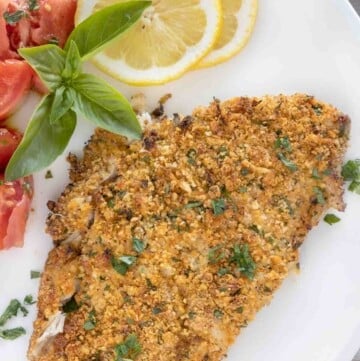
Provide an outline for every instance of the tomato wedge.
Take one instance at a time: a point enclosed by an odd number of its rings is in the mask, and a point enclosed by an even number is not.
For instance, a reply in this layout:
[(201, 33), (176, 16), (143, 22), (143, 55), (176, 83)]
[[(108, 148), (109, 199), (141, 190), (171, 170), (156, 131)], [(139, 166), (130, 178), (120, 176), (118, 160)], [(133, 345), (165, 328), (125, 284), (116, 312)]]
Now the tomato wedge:
[(20, 142), (22, 137), (21, 134), (14, 130), (12, 130), (5, 128), (0, 128), (0, 172), (5, 170), (7, 164), (16, 148)]
[(31, 201), (33, 194), (33, 180), (31, 176), (20, 179), (13, 182), (4, 182), (4, 176), (2, 173), (0, 176), (0, 249), (8, 249), (12, 247), (23, 247), (25, 228), (31, 205)]
[(32, 78), (34, 73), (31, 67), (23, 61), (17, 60), (8, 60), (4, 61), (0, 61), (0, 121), (5, 119), (8, 115), (12, 113), (16, 107), (21, 101), (31, 86)]

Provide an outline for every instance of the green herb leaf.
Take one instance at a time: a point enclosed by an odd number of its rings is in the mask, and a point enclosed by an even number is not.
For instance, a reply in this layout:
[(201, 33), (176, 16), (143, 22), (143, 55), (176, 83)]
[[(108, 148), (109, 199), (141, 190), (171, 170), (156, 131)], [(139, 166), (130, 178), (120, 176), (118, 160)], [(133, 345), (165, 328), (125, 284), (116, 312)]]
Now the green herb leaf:
[(24, 299), (24, 304), (29, 305), (35, 304), (37, 302), (33, 300), (33, 296), (31, 295), (26, 295)]
[(316, 198), (318, 204), (324, 205), (326, 203), (325, 200), (323, 192), (321, 188), (316, 186), (317, 187), (313, 187), (313, 190), (315, 194)]
[(246, 244), (237, 244), (236, 246), (235, 244), (233, 251), (233, 255), (231, 259), (231, 262), (235, 263), (237, 266), (239, 271), (245, 275), (248, 278), (252, 280), (254, 278), (256, 267), (256, 265), (249, 251), (249, 246)]
[(348, 161), (345, 165), (343, 165), (341, 174), (345, 181), (360, 181), (360, 159), (355, 159), (357, 160), (352, 160)]
[(203, 203), (200, 201), (190, 201), (183, 207), (186, 209), (191, 209), (201, 207), (203, 207)]
[(76, 125), (76, 116), (73, 111), (69, 111), (60, 118), (55, 124), (51, 125), (48, 117), (51, 110), (54, 96), (49, 94), (40, 104), (36, 110), (25, 132), (23, 139), (10, 160), (6, 169), (5, 178), (11, 181), (16, 179), (33, 173), (51, 164), (65, 149), (71, 137)]
[(352, 181), (351, 184), (350, 184), (348, 189), (351, 191), (356, 193), (360, 195), (360, 182), (358, 181)]
[(126, 338), (123, 343), (118, 344), (115, 348), (116, 360), (117, 361), (124, 361), (124, 359), (135, 360), (142, 350), (142, 348), (135, 334), (131, 334), (126, 337)]
[(61, 86), (55, 90), (54, 95), (53, 102), (51, 106), (51, 109), (49, 117), (49, 121), (51, 125), (53, 125), (68, 112), (69, 112), (72, 106), (74, 101), (72, 97), (71, 91), (63, 86)]
[(321, 175), (320, 175), (318, 170), (317, 168), (313, 168), (312, 173), (312, 178), (320, 180), (318, 179), (321, 179)]
[(340, 222), (341, 219), (335, 215), (333, 214), (328, 214), (324, 217), (324, 221), (330, 225), (332, 225), (336, 223)]
[(217, 245), (217, 246), (210, 248), (208, 254), (208, 260), (210, 264), (213, 264), (218, 262), (225, 258), (225, 254), (223, 251), (223, 246), (221, 245)]
[(35, 11), (39, 10), (38, 0), (29, 0), (29, 10), (31, 11)]
[(217, 198), (219, 199), (212, 200), (212, 206), (214, 215), (220, 215), (224, 213), (226, 208), (226, 203), (224, 199), (222, 198)]
[(122, 275), (125, 275), (130, 267), (136, 262), (137, 258), (138, 257), (132, 256), (122, 256), (118, 258), (112, 257), (111, 263), (115, 271)]
[(65, 48), (66, 52), (69, 48), (72, 40), (77, 44), (81, 58), (85, 59), (100, 51), (111, 41), (115, 39), (137, 21), (141, 16), (144, 10), (151, 5), (151, 1), (130, 1), (109, 6), (95, 13), (86, 19), (77, 26), (70, 35), (66, 43)]
[(286, 167), (292, 172), (294, 172), (298, 170), (298, 168), (296, 164), (286, 158), (283, 153), (277, 153), (278, 158), (279, 158)]
[(277, 149), (282, 149), (286, 151), (291, 152), (292, 151), (292, 147), (290, 141), (288, 137), (281, 137), (277, 138), (274, 144), (274, 147)]
[(0, 317), (0, 326), (4, 326), (7, 321), (11, 318), (17, 316), (18, 311), (20, 310), (22, 306), (20, 302), (16, 299), (12, 299), (9, 304), (3, 313)]
[(41, 272), (37, 271), (31, 270), (30, 274), (30, 278), (32, 279), (36, 279), (41, 277)]
[(93, 330), (96, 326), (97, 321), (96, 319), (95, 310), (93, 310), (89, 312), (88, 317), (83, 326), (86, 331), (88, 331)]
[(80, 306), (76, 301), (74, 294), (70, 299), (70, 300), (65, 303), (62, 308), (62, 311), (67, 314), (68, 313), (76, 312), (80, 307)]
[(74, 79), (81, 73), (82, 69), (82, 61), (80, 56), (79, 51), (75, 42), (71, 40), (70, 43), (69, 48), (66, 55), (65, 65), (64, 69), (61, 74), (63, 79), (69, 80)]
[(47, 170), (46, 174), (45, 175), (45, 179), (52, 179), (53, 178), (53, 174), (52, 174), (51, 170)]
[(142, 253), (145, 249), (145, 242), (140, 239), (135, 237), (132, 239), (132, 243), (134, 251), (138, 253)]
[(215, 317), (215, 318), (220, 319), (222, 318), (224, 314), (221, 310), (217, 309), (216, 308), (213, 312), (213, 313)]
[(14, 25), (18, 23), (20, 20), (26, 16), (26, 12), (22, 10), (18, 10), (14, 12), (7, 12), (7, 11), (3, 13), (3, 18), (4, 18), (6, 23), (10, 25)]
[(141, 135), (142, 130), (138, 120), (128, 101), (114, 88), (109, 85), (104, 81), (90, 74), (82, 74), (72, 82), (74, 103), (74, 108), (77, 112), (81, 113), (90, 121), (96, 125), (111, 132), (124, 135), (131, 139), (139, 139)]
[(5, 340), (14, 340), (26, 334), (26, 332), (24, 328), (23, 327), (19, 327), (17, 328), (5, 330), (0, 331), (0, 338), (4, 339)]
[(55, 45), (51, 44), (39, 46), (36, 47), (22, 48), (18, 50), (20, 54), (31, 66), (50, 90), (54, 91), (63, 84), (62, 73), (64, 69), (65, 65), (66, 53), (62, 49)]
[(323, 110), (323, 109), (322, 105), (318, 104), (317, 105), (313, 105), (312, 107), (316, 115), (319, 116), (322, 114)]

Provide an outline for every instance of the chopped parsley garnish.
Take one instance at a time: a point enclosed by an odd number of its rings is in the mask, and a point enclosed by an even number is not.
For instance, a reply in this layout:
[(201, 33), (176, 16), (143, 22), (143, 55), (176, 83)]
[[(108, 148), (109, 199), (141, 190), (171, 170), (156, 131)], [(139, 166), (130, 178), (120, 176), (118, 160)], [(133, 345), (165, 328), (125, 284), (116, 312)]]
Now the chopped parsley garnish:
[(212, 206), (214, 215), (219, 215), (223, 214), (226, 208), (226, 203), (224, 199), (222, 198), (217, 198), (219, 199), (212, 200)]
[(277, 138), (274, 144), (274, 147), (277, 149), (281, 149), (290, 152), (292, 151), (292, 147), (290, 141), (288, 137), (280, 137), (278, 138)]
[(123, 343), (118, 344), (115, 348), (115, 351), (116, 357), (115, 361), (134, 360), (135, 360), (142, 350), (141, 345), (138, 340), (136, 335), (135, 334), (131, 334), (126, 337), (126, 338)]
[(210, 248), (209, 252), (208, 253), (208, 259), (209, 263), (214, 264), (220, 261), (225, 258), (225, 254), (223, 251), (223, 246), (221, 245), (217, 245), (217, 246)]
[(325, 200), (323, 192), (321, 188), (316, 186), (314, 188), (313, 186), (313, 191), (315, 194), (317, 203), (323, 205), (325, 204)]
[(31, 295), (26, 295), (24, 299), (24, 304), (27, 305), (31, 305), (36, 303), (37, 302), (33, 300), (33, 296)]
[(229, 274), (229, 270), (226, 268), (220, 268), (217, 273), (217, 275), (221, 277), (227, 274)]
[(18, 10), (14, 12), (4, 12), (3, 15), (4, 18), (6, 23), (10, 25), (14, 25), (18, 23), (22, 18), (26, 16), (26, 12), (22, 10)]
[(239, 307), (234, 310), (238, 313), (243, 313), (243, 309), (244, 310), (242, 306)]
[(238, 244), (234, 246), (233, 253), (231, 260), (231, 262), (235, 263), (239, 271), (247, 277), (247, 278), (252, 279), (254, 278), (256, 267), (256, 265), (249, 251), (249, 246), (246, 244)]
[(53, 174), (52, 174), (51, 170), (47, 170), (46, 174), (45, 175), (45, 179), (52, 179), (53, 178)]
[(280, 161), (292, 172), (294, 172), (298, 170), (298, 169), (297, 165), (285, 157), (283, 153), (277, 153), (277, 156)]
[(215, 309), (213, 312), (214, 316), (218, 319), (221, 319), (223, 317), (224, 313), (219, 309)]
[(68, 301), (64, 304), (62, 308), (63, 312), (67, 314), (67, 313), (71, 313), (77, 311), (80, 307), (80, 306), (76, 301), (75, 296), (72, 296), (69, 301)]
[(3, 313), (0, 317), (0, 326), (4, 326), (7, 321), (11, 318), (17, 316), (19, 310), (22, 311), (24, 316), (25, 316), (29, 313), (28, 312), (21, 304), (17, 299), (13, 299), (7, 307)]
[(203, 203), (200, 201), (190, 201), (183, 207), (186, 209), (190, 209), (194, 208), (203, 207)]
[(83, 328), (87, 331), (90, 331), (94, 329), (96, 325), (97, 321), (96, 322), (95, 310), (93, 310), (89, 312), (88, 317), (84, 324)]
[(146, 282), (147, 286), (150, 290), (155, 291), (157, 290), (157, 287), (153, 284), (149, 278), (146, 278)]
[(320, 116), (322, 114), (323, 110), (322, 106), (319, 104), (315, 105), (313, 105), (312, 108), (317, 116)]
[(351, 181), (351, 182), (348, 188), (349, 190), (358, 194), (360, 194), (360, 159), (355, 159), (357, 160), (351, 160), (349, 161), (343, 166), (341, 174), (345, 181)]
[(145, 249), (146, 247), (144, 241), (141, 240), (141, 239), (134, 237), (133, 236), (132, 242), (133, 250), (138, 253), (142, 253)]
[(219, 148), (218, 153), (218, 157), (220, 160), (224, 160), (229, 154), (228, 148), (224, 145), (223, 145)]
[(248, 168), (243, 168), (240, 170), (240, 174), (243, 176), (247, 176), (249, 173), (250, 172)]
[(117, 258), (113, 257), (111, 261), (111, 263), (116, 272), (117, 272), (122, 275), (125, 275), (131, 266), (136, 263), (137, 257), (128, 255), (127, 255)]
[(30, 278), (32, 279), (36, 279), (41, 277), (41, 272), (37, 271), (31, 270), (30, 274)]
[(4, 339), (5, 340), (14, 340), (26, 334), (26, 332), (24, 328), (22, 327), (17, 327), (17, 328), (5, 330), (1, 330), (0, 333), (0, 338)]
[(40, 6), (39, 8), (38, 0), (29, 0), (29, 4), (28, 6), (30, 11), (35, 11), (39, 10)]
[(162, 313), (164, 311), (159, 307), (155, 307), (152, 309), (152, 313), (155, 315)]
[(196, 164), (196, 160), (197, 152), (196, 150), (191, 148), (187, 153), (187, 159), (189, 164), (194, 165)]
[(249, 226), (249, 229), (253, 231), (263, 237), (264, 235), (264, 231), (257, 226), (256, 224), (251, 224), (253, 225)]
[(324, 217), (324, 221), (330, 225), (332, 225), (336, 223), (340, 222), (341, 219), (335, 215), (333, 214), (328, 214)]
[(313, 168), (312, 173), (312, 178), (320, 180), (318, 179), (321, 179), (321, 175), (320, 175), (318, 170), (317, 168)]

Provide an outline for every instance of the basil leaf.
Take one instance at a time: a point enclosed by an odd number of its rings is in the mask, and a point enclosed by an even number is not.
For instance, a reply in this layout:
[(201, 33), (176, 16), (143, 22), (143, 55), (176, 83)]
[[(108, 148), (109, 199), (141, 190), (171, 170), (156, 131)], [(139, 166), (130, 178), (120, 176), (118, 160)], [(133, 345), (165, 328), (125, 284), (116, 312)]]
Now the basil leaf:
[(6, 169), (5, 176), (6, 180), (13, 180), (33, 173), (47, 166), (59, 156), (65, 149), (71, 137), (76, 125), (76, 116), (74, 112), (70, 110), (59, 119), (52, 126), (49, 121), (49, 115), (52, 106), (54, 95), (47, 95), (40, 104), (33, 115), (25, 132), (23, 139), (10, 160)]
[(4, 330), (0, 331), (0, 338), (4, 339), (5, 340), (14, 340), (20, 337), (21, 336), (26, 334), (26, 332), (24, 328), (23, 327), (19, 327), (14, 329)]
[(62, 77), (65, 79), (73, 79), (77, 77), (81, 72), (82, 68), (82, 63), (78, 48), (75, 42), (71, 40), (69, 48), (66, 55), (65, 66), (65, 67), (62, 73)]
[(0, 317), (0, 326), (4, 326), (7, 321), (11, 318), (15, 316), (17, 316), (17, 314), (21, 307), (21, 303), (16, 299), (12, 299), (9, 304), (5, 310)]
[(18, 51), (23, 58), (27, 61), (40, 77), (49, 89), (53, 91), (57, 89), (62, 83), (62, 76), (61, 76), (65, 66), (65, 62), (66, 54), (62, 49), (55, 45), (49, 44), (35, 47), (18, 49)]
[(70, 35), (65, 45), (66, 52), (70, 47), (71, 41), (73, 41), (77, 44), (80, 54), (83, 59), (89, 57), (95, 53), (101, 51), (103, 47), (135, 23), (140, 17), (145, 9), (151, 5), (151, 1), (133, 1), (129, 2), (119, 3), (107, 7), (95, 13), (76, 26), (76, 27)]
[(63, 86), (57, 88), (54, 93), (54, 97), (49, 117), (49, 121), (52, 126), (58, 119), (59, 119), (65, 115), (71, 108), (74, 102), (74, 101), (71, 95), (71, 91)]
[(142, 130), (138, 120), (128, 101), (114, 88), (109, 85), (104, 81), (90, 74), (84, 73), (72, 81), (74, 103), (73, 108), (76, 111), (81, 113), (90, 121), (98, 126), (111, 132), (129, 137), (131, 139), (139, 139), (141, 135)]

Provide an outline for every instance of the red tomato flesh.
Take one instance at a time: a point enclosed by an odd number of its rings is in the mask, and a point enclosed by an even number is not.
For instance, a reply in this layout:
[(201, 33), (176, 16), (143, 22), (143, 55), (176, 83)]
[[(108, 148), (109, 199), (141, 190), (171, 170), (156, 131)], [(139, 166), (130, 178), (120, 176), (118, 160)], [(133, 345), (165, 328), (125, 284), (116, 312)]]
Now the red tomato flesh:
[(12, 247), (22, 247), (23, 245), (25, 229), (28, 216), (30, 210), (32, 195), (33, 197), (33, 180), (31, 176), (20, 179), (13, 182), (4, 182), (4, 177), (2, 173), (0, 176), (0, 249), (8, 249)]
[(16, 107), (20, 104), (24, 96), (30, 88), (33, 75), (34, 74), (32, 68), (28, 64), (23, 61), (17, 60), (8, 60), (4, 61), (0, 61), (0, 121), (5, 119), (8, 115), (14, 111)]
[(0, 172), (4, 171), (8, 162), (10, 159), (13, 153), (20, 142), (22, 136), (18, 132), (14, 130), (10, 130), (6, 128), (0, 128)]

